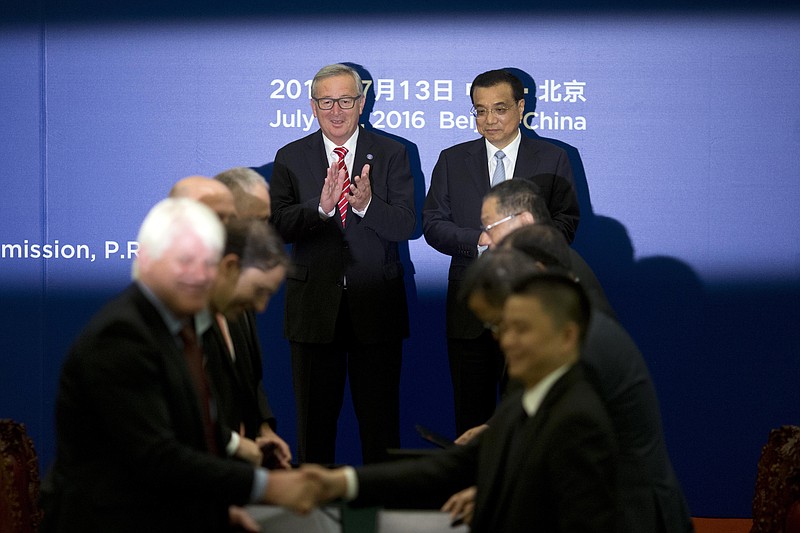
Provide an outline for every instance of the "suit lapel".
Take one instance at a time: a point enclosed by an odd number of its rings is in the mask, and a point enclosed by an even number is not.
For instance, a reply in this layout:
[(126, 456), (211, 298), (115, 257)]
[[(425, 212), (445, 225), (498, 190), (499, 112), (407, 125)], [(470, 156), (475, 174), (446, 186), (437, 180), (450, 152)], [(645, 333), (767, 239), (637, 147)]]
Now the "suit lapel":
[[(363, 128), (360, 128), (358, 137), (354, 162), (354, 168), (349, 170), (351, 178), (359, 176), (364, 165), (369, 163), (372, 166), (376, 161), (376, 157), (379, 155), (371, 151), (374, 143), (372, 134)], [(370, 176), (372, 176), (372, 172), (370, 170)]]
[[(569, 371), (556, 382), (548, 392), (538, 410), (534, 416), (526, 420), (513, 437), (513, 442), (500, 453), (496, 454), (495, 461), (490, 467), (493, 475), (489, 497), (493, 511), (504, 512), (518, 486), (518, 479), (520, 475), (529, 475), (530, 469), (521, 467), (526, 461), (539, 457), (542, 453), (537, 449), (542, 445), (540, 440), (543, 428), (547, 423), (550, 416), (552, 406), (559, 400), (580, 375), (580, 370), (574, 365)], [(521, 394), (513, 396), (516, 406), (508, 406), (508, 415), (504, 416), (503, 427), (504, 434), (514, 431), (515, 420), (521, 406)], [(504, 453), (509, 454), (504, 462), (500, 456)]]
[(185, 409), (194, 415), (197, 431), (195, 435), (197, 445), (205, 448), (206, 442), (203, 432), (203, 420), (196, 390), (187, 365), (183, 351), (178, 345), (174, 337), (170, 332), (159, 312), (142, 292), (135, 283), (131, 287), (131, 298), (159, 350), (163, 352), (165, 368), (169, 375), (170, 379), (180, 384), (182, 388), (185, 401)]
[(324, 144), (321, 129), (308, 138), (308, 153), (312, 155), (305, 160), (308, 167), (308, 173), (313, 176), (317, 185), (317, 190), (321, 191), (329, 164), (327, 155)]
[[(210, 337), (210, 341), (214, 343), (213, 348), (221, 359), (226, 372), (229, 372), (234, 378), (237, 383), (240, 383), (240, 377), (236, 367), (240, 356), (236, 354), (236, 363), (232, 358), (225, 338), (217, 320), (215, 319), (212, 324), (211, 329), (212, 334), (206, 337)], [(229, 324), (229, 330), (234, 347), (240, 346), (236, 337), (235, 328), (231, 328), (231, 324)]]
[(521, 140), (514, 172), (514, 178), (530, 178), (538, 173), (540, 163), (540, 159), (538, 155), (538, 149), (535, 144), (523, 134)]
[(479, 198), (483, 198), (490, 188), (490, 184), (488, 171), (487, 154), (485, 140), (481, 138), (467, 145), (467, 151), (464, 162), (468, 173), (468, 181), (476, 188)]

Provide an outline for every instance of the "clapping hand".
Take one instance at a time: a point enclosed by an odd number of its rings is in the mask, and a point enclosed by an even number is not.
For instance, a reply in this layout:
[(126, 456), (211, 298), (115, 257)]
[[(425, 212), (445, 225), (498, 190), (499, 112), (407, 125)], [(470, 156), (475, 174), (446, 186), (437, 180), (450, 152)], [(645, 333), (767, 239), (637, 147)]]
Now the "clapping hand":
[(338, 170), (338, 163), (334, 162), (328, 168), (321, 192), (319, 206), (324, 213), (330, 213), (338, 203), (341, 196), (343, 186), (345, 179), (345, 169)]
[(353, 209), (359, 211), (364, 211), (369, 204), (371, 197), (370, 168), (369, 164), (365, 164), (363, 168), (360, 176), (355, 176), (351, 181), (348, 201)]

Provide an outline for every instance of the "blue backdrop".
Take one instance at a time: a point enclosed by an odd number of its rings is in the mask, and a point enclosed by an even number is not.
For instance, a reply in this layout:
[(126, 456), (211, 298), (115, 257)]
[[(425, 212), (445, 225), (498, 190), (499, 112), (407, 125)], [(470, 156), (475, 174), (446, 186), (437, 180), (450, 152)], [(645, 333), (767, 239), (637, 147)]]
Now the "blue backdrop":
[[(353, 62), (371, 84), (364, 125), (401, 139), (410, 147), (420, 205), (440, 150), (477, 136), (469, 113), (468, 85), (477, 73), (497, 67), (514, 67), (527, 84), (525, 133), (548, 138), (568, 149), (575, 169), (583, 216), (575, 246), (596, 270), (623, 322), (640, 344), (656, 383), (672, 458), (695, 516), (749, 516), (758, 455), (771, 427), (800, 422), (800, 337), (796, 332), (800, 291), (800, 157), (799, 10), (778, 3), (755, 11), (740, 3), (635, 4), (628, 2), (531, 7), (514, 1), (500, 9), (477, 2), (410, 2), (401, 9), (382, 1), (337, 12), (331, 5), (290, 4), (220, 6), (183, 2), (110, 7), (102, 2), (43, 2), (6, 7), (0, 25), (0, 275), (0, 415), (26, 423), (46, 470), (54, 456), (53, 409), (61, 361), (75, 335), (102, 302), (129, 282), (130, 244), (145, 213), (181, 176), (216, 173), (231, 166), (268, 166), (279, 147), (316, 129), (308, 103), (310, 79), (319, 67), (332, 62)], [(418, 231), (408, 247), (412, 335), (406, 343), (402, 385), (403, 445), (423, 447), (412, 428), (418, 422), (453, 435), (451, 390), (445, 352), (443, 312), (448, 259), (428, 247)], [(281, 294), (259, 320), (266, 354), (266, 382), (282, 435), (294, 446), (294, 410), (287, 345), (282, 336)], [(361, 457), (351, 406), (343, 414), (337, 460), (354, 463)]]

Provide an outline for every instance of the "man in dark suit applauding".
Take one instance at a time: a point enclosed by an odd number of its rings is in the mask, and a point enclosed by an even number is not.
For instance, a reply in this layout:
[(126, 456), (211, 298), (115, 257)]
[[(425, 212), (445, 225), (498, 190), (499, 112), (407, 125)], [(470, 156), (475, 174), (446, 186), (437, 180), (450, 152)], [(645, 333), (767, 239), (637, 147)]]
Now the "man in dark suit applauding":
[(477, 128), (482, 138), (457, 145), (442, 151), (433, 172), (423, 211), (423, 228), (426, 241), (438, 251), (452, 257), (448, 277), (446, 328), (450, 368), (454, 391), (456, 429), (459, 434), (485, 421), (494, 411), (503, 364), (502, 356), (490, 334), (457, 297), (467, 267), (489, 243), (481, 225), (481, 203), (491, 187), (508, 179), (525, 179), (534, 184), (540, 197), (544, 199), (554, 224), (564, 235), (568, 242), (572, 242), (579, 223), (579, 207), (573, 184), (572, 170), (566, 152), (553, 144), (521, 135), (519, 128), (525, 105), (523, 83), (507, 70), (493, 70), (478, 75), (473, 82), (470, 91)]
[(473, 483), (478, 486), (471, 532), (598, 532), (615, 532), (617, 447), (612, 425), (599, 397), (585, 377), (579, 354), (589, 319), (589, 303), (581, 288), (572, 278), (558, 274), (535, 273), (519, 282), (505, 304), (499, 337), (508, 365), (509, 375), (523, 384), (524, 389), (510, 395), (499, 408), (492, 425), (485, 432), (465, 446), (456, 446), (422, 459), (366, 466), (354, 470), (348, 467), (332, 471), (310, 466), (304, 468), (321, 483), (323, 498), (344, 497), (364, 505), (387, 504), (406, 506), (426, 506), (444, 501), (447, 492)]
[(298, 422), (298, 457), (301, 462), (334, 463), (337, 425), (347, 375), (359, 426), (364, 462), (384, 459), (387, 447), (399, 447), (399, 387), (402, 340), (408, 333), (408, 318), (402, 267), (397, 243), (408, 239), (414, 230), (413, 179), (404, 145), (360, 128), (358, 120), (364, 106), (363, 84), (356, 70), (337, 63), (320, 69), (311, 84), (311, 106), (321, 130), (281, 148), (276, 154), (271, 182), (272, 222), (285, 241), (292, 244), (293, 269), (287, 280), (285, 331), (291, 347)]

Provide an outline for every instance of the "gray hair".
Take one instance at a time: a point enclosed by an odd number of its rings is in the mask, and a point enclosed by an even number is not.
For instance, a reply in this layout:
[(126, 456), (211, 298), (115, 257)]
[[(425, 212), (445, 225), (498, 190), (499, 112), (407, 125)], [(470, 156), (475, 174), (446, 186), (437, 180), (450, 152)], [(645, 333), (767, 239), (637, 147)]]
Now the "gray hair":
[(319, 70), (312, 80), (311, 89), (312, 98), (316, 96), (316, 88), (319, 81), (328, 78), (341, 75), (349, 75), (353, 77), (358, 94), (354, 96), (359, 96), (363, 94), (363, 83), (361, 78), (357, 71), (351, 67), (338, 63), (336, 64), (328, 65)]
[[(176, 236), (185, 232), (191, 232), (198, 236), (208, 248), (221, 253), (225, 245), (225, 230), (217, 215), (207, 206), (189, 198), (168, 198), (159, 202), (149, 211), (141, 225), (137, 238), (140, 250), (146, 250), (150, 257), (158, 259), (172, 243)], [(138, 260), (134, 259), (132, 270), (132, 279), (138, 279)]]
[(225, 185), (234, 193), (235, 198), (237, 186), (250, 195), (257, 186), (268, 184), (262, 175), (248, 167), (234, 167), (217, 174), (214, 179), (221, 182)]

